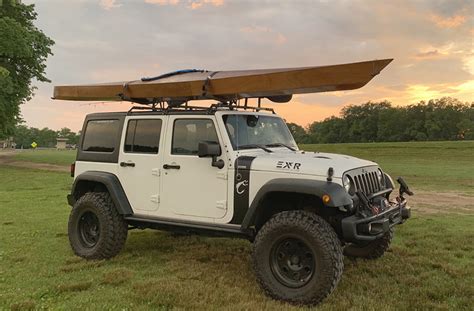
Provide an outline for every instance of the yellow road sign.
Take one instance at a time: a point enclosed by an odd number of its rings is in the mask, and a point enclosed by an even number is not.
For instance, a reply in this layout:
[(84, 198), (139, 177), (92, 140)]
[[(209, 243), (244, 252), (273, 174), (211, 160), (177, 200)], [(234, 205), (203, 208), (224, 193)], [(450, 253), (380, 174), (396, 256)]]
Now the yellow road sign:
[(36, 142), (32, 142), (31, 145), (32, 148), (36, 148), (38, 146)]

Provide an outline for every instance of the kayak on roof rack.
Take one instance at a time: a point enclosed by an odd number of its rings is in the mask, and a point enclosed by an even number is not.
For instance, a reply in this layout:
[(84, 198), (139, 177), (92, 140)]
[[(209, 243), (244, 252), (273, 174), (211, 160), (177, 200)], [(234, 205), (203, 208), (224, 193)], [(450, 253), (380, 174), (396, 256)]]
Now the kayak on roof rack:
[(128, 101), (146, 103), (166, 102), (178, 105), (191, 100), (206, 100), (213, 99), (221, 101), (233, 101), (245, 98), (267, 98), (274, 102), (287, 102), (291, 99), (293, 94), (300, 94), (358, 89), (366, 84), (394, 59), (383, 59), (352, 63), (334, 65), (294, 68), (227, 71), (212, 71), (192, 69), (182, 70), (164, 74), (155, 77), (129, 81), (82, 85), (55, 86), (53, 99), (83, 101)]

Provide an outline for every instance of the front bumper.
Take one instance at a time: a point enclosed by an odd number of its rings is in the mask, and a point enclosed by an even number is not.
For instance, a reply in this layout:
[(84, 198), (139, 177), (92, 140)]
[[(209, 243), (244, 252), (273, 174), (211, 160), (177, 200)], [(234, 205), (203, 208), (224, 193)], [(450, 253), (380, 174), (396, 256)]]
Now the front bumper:
[(363, 217), (355, 215), (344, 218), (341, 222), (343, 238), (347, 242), (351, 242), (372, 241), (381, 237), (394, 226), (402, 223), (411, 216), (411, 210), (405, 199), (397, 198), (397, 202), (389, 202), (389, 208), (379, 214), (368, 217)]

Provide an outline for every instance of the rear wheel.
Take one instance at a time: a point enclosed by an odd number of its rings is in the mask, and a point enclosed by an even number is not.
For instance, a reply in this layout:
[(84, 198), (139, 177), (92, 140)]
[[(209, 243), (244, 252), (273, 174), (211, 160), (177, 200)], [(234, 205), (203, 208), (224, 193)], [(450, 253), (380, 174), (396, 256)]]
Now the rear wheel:
[(83, 195), (75, 204), (70, 214), (68, 226), (68, 232), (70, 244), (75, 254), (87, 259), (103, 259), (113, 257), (119, 253), (126, 241), (128, 230), (128, 226), (121, 215), (117, 211), (109, 194), (107, 193), (96, 193), (90, 192)]
[(303, 211), (285, 211), (277, 214), (267, 221), (258, 233), (254, 242), (252, 257), (254, 269), (259, 283), (266, 293), (273, 298), (296, 304), (318, 304), (332, 292), (340, 280), (343, 269), (343, 257), (339, 239), (331, 226), (323, 219), (314, 213)]
[(387, 250), (389, 249), (394, 232), (393, 228), (392, 228), (380, 238), (376, 240), (367, 243), (357, 244), (351, 244), (347, 245), (344, 249), (344, 255), (351, 257), (356, 257), (368, 259), (376, 259), (382, 257)]

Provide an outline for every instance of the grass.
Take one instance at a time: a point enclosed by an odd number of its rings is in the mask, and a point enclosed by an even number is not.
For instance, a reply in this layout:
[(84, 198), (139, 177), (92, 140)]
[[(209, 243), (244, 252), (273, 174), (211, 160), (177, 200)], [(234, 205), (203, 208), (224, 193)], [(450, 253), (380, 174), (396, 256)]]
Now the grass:
[[(69, 210), (65, 198), (72, 181), (67, 173), (62, 173), (0, 166), (0, 310), (65, 309), (168, 310), (172, 309), (281, 310), (307, 310), (271, 300), (264, 295), (257, 285), (251, 267), (250, 257), (251, 243), (240, 240), (175, 235), (156, 231), (131, 231), (124, 250), (115, 258), (105, 261), (87, 261), (73, 255), (68, 243), (67, 224)], [(415, 209), (413, 218), (406, 224), (398, 227), (391, 250), (380, 260), (372, 261), (345, 259), (345, 269), (342, 280), (335, 292), (317, 310), (413, 310), (418, 309), (453, 310), (474, 310), (474, 244), (474, 213), (453, 206), (434, 214)], [(443, 184), (443, 178), (458, 185), (457, 191), (463, 190), (469, 192), (471, 188), (462, 185), (460, 180), (467, 179), (472, 167), (468, 160), (472, 143), (439, 143), (413, 144), (409, 143), (376, 145), (368, 144), (304, 146), (318, 150), (348, 153), (377, 161), (391, 171), (405, 174), (416, 190), (421, 183), (428, 189), (436, 189)], [(68, 163), (72, 153), (34, 151), (37, 156), (50, 163)], [(455, 169), (463, 176), (457, 180), (449, 170)], [(34, 157), (28, 155), (27, 161), (35, 161)], [(422, 166), (417, 172), (417, 163)]]
[(18, 161), (23, 161), (39, 163), (45, 163), (59, 165), (69, 165), (75, 161), (77, 150), (67, 150), (45, 149), (31, 150), (27, 149), (29, 150), (24, 150), (15, 154), (14, 158)]
[(398, 176), (403, 176), (412, 188), (435, 191), (453, 191), (474, 194), (474, 141), (453, 141), (449, 142), (418, 142), (396, 143), (371, 143), (349, 144), (324, 144), (302, 145), (301, 149), (308, 151), (316, 151), (346, 154), (376, 162), (395, 179)]

